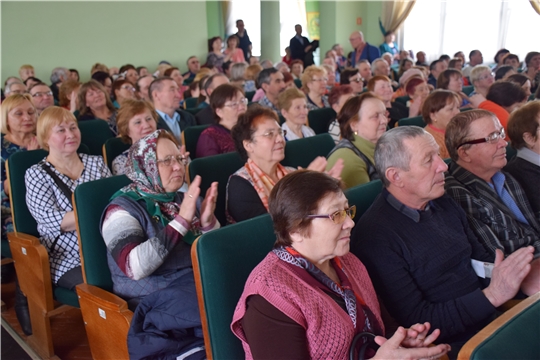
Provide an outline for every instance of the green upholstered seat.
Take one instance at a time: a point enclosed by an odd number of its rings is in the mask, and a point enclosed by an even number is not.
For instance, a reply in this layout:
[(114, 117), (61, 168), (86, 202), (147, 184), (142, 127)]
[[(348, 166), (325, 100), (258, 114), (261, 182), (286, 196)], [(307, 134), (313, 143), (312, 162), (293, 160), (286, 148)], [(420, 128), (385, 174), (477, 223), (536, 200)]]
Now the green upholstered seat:
[(300, 88), (298, 89), (302, 88), (302, 84), (301, 79), (294, 79), (294, 82), (297, 88)]
[(401, 96), (396, 98), (395, 101), (396, 101), (403, 104), (403, 105), (407, 105), (407, 103), (410, 99), (411, 98), (407, 95), (403, 96)]
[(286, 119), (280, 114), (281, 115), (278, 115), (279, 119), (279, 123), (281, 126), (284, 122), (285, 124)]
[(112, 280), (107, 261), (107, 250), (101, 235), (100, 221), (102, 213), (110, 201), (110, 197), (118, 190), (132, 182), (124, 175), (120, 175), (81, 184), (76, 188), (73, 196), (77, 217), (77, 228), (79, 236), (79, 245), (84, 275), (86, 284), (93, 285), (108, 291), (112, 291)]
[(186, 151), (190, 152), (190, 158), (195, 160), (196, 156), (196, 152), (197, 144), (199, 138), (201, 134), (206, 128), (211, 125), (197, 125), (188, 127), (182, 132), (181, 136), (182, 140), (182, 144), (185, 145)]
[(325, 108), (319, 109), (309, 111), (308, 116), (308, 126), (314, 130), (316, 134), (320, 134), (327, 133), (329, 128), (330, 122), (336, 118), (336, 112), (331, 108)]
[(112, 170), (112, 164), (115, 158), (122, 153), (130, 148), (131, 145), (123, 142), (121, 138), (110, 138), (104, 143), (102, 150), (102, 154), (105, 162), (108, 167)]
[(245, 93), (245, 96), (248, 100), (248, 102), (251, 102), (256, 92), (257, 91), (249, 91)]
[(310, 137), (286, 142), (285, 151), (285, 157), (281, 164), (285, 166), (291, 166), (295, 168), (300, 167), (305, 168), (318, 156), (326, 157), (330, 151), (334, 148), (335, 143), (330, 134), (326, 133)]
[(509, 144), (506, 147), (506, 155), (507, 161), (509, 161), (513, 159), (517, 154), (517, 150)]
[(356, 205), (356, 215), (354, 219), (355, 225), (361, 217), (372, 204), (377, 197), (381, 192), (383, 188), (381, 180), (375, 180), (370, 182), (363, 184), (350, 188), (345, 191), (345, 196), (348, 198), (349, 206)]
[(466, 94), (467, 95), (471, 94), (474, 90), (474, 86), (470, 85), (468, 86), (463, 86), (462, 88), (462, 92)]
[(245, 355), (240, 340), (230, 331), (230, 325), (235, 308), (244, 288), (245, 283), (250, 273), (264, 258), (273, 247), (275, 240), (272, 223), (270, 216), (266, 214), (261, 216), (222, 228), (202, 235), (194, 244), (192, 248), (192, 257), (199, 301), (199, 307), (202, 315), (207, 357), (215, 359), (244, 359)]
[(185, 98), (184, 104), (186, 109), (191, 108), (196, 108), (197, 106), (197, 104), (198, 98), (196, 97)]
[(540, 292), (524, 300), (505, 312), (498, 318), (489, 324), (465, 344), (458, 354), (458, 360), (497, 360), (516, 359), (525, 360), (540, 359)]
[(200, 108), (194, 107), (196, 108), (187, 108), (184, 110), (190, 113), (190, 114), (195, 115), (204, 108)]
[(417, 126), (424, 127), (427, 125), (426, 124), (423, 119), (422, 116), (415, 116), (417, 117), (406, 118), (398, 120), (398, 126)]
[(226, 201), (226, 188), (229, 177), (235, 172), (242, 167), (245, 163), (237, 152), (232, 152), (223, 154), (201, 158), (193, 160), (188, 166), (189, 181), (192, 182), (196, 175), (201, 175), (201, 196), (204, 197), (212, 182), (218, 181), (218, 197), (216, 203), (215, 216), (223, 227), (226, 223), (225, 207)]
[(79, 127), (81, 134), (81, 142), (86, 145), (89, 149), (89, 154), (102, 156), (102, 148), (106, 141), (111, 138), (114, 137), (111, 131), (107, 122), (99, 119), (91, 120), (82, 121), (78, 122)]

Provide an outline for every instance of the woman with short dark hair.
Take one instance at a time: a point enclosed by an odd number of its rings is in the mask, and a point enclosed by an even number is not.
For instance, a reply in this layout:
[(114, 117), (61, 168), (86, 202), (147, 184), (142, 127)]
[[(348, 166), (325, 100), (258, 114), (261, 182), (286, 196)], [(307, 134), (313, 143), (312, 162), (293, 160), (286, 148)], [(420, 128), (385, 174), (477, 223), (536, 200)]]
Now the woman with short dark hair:
[(437, 89), (451, 90), (461, 97), (460, 106), (461, 108), (470, 107), (470, 102), (467, 95), (462, 91), (463, 87), (463, 77), (461, 71), (454, 69), (447, 69), (440, 73), (437, 79)]
[(234, 142), (231, 136), (231, 129), (236, 125), (239, 115), (246, 111), (248, 101), (245, 97), (243, 90), (231, 84), (224, 84), (217, 87), (212, 93), (210, 97), (210, 105), (214, 113), (215, 123), (211, 125), (202, 132), (198, 140), (196, 152), (197, 158), (221, 154), (234, 151), (235, 147)]
[[(349, 253), (350, 236), (356, 208), (349, 205), (338, 181), (325, 174), (307, 170), (301, 170), (286, 176), (277, 183), (270, 194), (270, 212), (277, 238), (273, 249), (252, 272), (246, 282), (243, 293), (236, 308), (231, 326), (233, 333), (241, 340), (247, 359), (267, 358), (272, 359), (348, 359), (349, 349), (356, 334), (367, 332), (376, 335), (375, 342), (382, 346), (376, 351), (368, 347), (364, 357), (376, 359), (403, 358), (417, 359), (442, 356), (451, 348), (445, 344), (427, 348), (441, 333), (437, 329), (426, 338), (430, 328), (429, 323), (413, 325), (408, 331), (399, 326), (391, 341), (385, 342), (384, 336), (385, 332), (377, 297), (365, 267), (355, 256)], [(364, 345), (367, 340), (361, 339), (360, 345)]]
[[(232, 223), (249, 219), (268, 212), (268, 198), (273, 187), (283, 177), (297, 169), (290, 167), (285, 167), (280, 164), (285, 155), (285, 133), (279, 125), (279, 119), (277, 113), (269, 108), (258, 105), (252, 105), (245, 113), (239, 116), (237, 123), (232, 129), (231, 134), (234, 140), (236, 149), (242, 158), (246, 161), (245, 165), (230, 177), (227, 186), (227, 197), (226, 202), (228, 222)], [(323, 157), (318, 157), (307, 168), (313, 170), (324, 171), (327, 160)], [(340, 160), (329, 172), (332, 176), (339, 177), (344, 163)]]
[(374, 157), (375, 145), (378, 140), (386, 130), (388, 122), (387, 111), (383, 102), (374, 95), (370, 93), (365, 94), (351, 98), (345, 103), (338, 115), (337, 119), (340, 125), (341, 135), (342, 139), (327, 156), (328, 161), (327, 168), (331, 167), (339, 160), (344, 161), (344, 166), (341, 174), (341, 178), (346, 188), (350, 188), (373, 180), (378, 179), (374, 165)]

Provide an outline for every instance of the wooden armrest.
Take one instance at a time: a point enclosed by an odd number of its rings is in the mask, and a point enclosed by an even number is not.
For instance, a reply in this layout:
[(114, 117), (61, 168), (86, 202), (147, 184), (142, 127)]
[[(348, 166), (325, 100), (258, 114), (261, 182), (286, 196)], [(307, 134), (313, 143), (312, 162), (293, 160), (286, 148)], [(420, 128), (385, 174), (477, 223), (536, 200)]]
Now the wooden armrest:
[(93, 358), (96, 359), (129, 359), (127, 347), (127, 336), (133, 314), (128, 308), (126, 301), (111, 293), (95, 286), (86, 284), (79, 284), (76, 288), (90, 346)]

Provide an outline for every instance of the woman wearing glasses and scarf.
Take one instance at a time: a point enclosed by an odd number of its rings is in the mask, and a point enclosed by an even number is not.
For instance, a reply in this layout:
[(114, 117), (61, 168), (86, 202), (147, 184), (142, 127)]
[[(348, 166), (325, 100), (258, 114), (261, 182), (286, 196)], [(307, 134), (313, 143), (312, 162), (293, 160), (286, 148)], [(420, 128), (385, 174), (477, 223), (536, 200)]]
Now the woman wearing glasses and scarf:
[[(269, 108), (253, 104), (247, 111), (238, 118), (238, 122), (233, 128), (231, 132), (237, 150), (242, 158), (246, 160), (246, 164), (231, 176), (227, 185), (227, 197), (226, 202), (228, 222), (233, 223), (249, 219), (264, 214), (268, 212), (268, 197), (276, 182), (295, 169), (291, 167), (284, 167), (279, 163), (284, 159), (285, 139), (286, 133), (279, 125), (278, 114)], [(323, 157), (317, 157), (307, 168), (318, 171), (324, 171), (327, 160)], [(340, 161), (328, 171), (332, 176), (339, 177), (344, 163)]]
[[(436, 329), (429, 337), (430, 323), (412, 325), (407, 331), (400, 326), (393, 336), (387, 341), (378, 301), (367, 271), (362, 263), (349, 252), (350, 235), (354, 224), (355, 207), (349, 205), (338, 181), (323, 173), (306, 170), (301, 170), (286, 176), (275, 185), (270, 195), (269, 208), (277, 238), (274, 248), (252, 272), (248, 279), (234, 314), (231, 327), (236, 336), (241, 340), (248, 359), (349, 359), (349, 349), (355, 335), (364, 332), (373, 334), (370, 338), (381, 347), (376, 351), (368, 348), (364, 358), (382, 359), (399, 358), (437, 358), (449, 351), (449, 346), (444, 344), (428, 348), (441, 332)], [(362, 339), (358, 343), (361, 347), (366, 339)]]
[[(164, 130), (158, 130), (134, 143), (129, 151), (125, 173), (132, 183), (114, 194), (102, 217), (102, 234), (108, 250), (108, 261), (113, 281), (113, 292), (128, 301), (130, 308), (139, 303), (133, 319), (129, 335), (128, 348), (132, 356), (141, 357), (142, 352), (150, 358), (169, 348), (177, 356), (184, 350), (192, 350), (192, 344), (203, 344), (190, 255), (190, 244), (197, 235), (220, 227), (214, 215), (217, 192), (217, 183), (212, 184), (203, 200), (200, 196), (200, 177), (196, 177), (185, 194), (178, 191), (184, 183), (186, 155), (182, 154), (173, 136)], [(145, 333), (146, 322), (151, 320), (156, 331)], [(157, 305), (160, 310), (154, 319), (148, 316)], [(180, 330), (162, 336), (160, 332)], [(152, 322), (158, 318), (160, 322)]]
[(242, 90), (236, 86), (229, 84), (224, 84), (217, 87), (212, 93), (210, 97), (210, 106), (213, 112), (216, 123), (211, 125), (202, 132), (198, 140), (196, 154), (198, 158), (235, 151), (234, 142), (231, 136), (231, 129), (237, 122), (239, 115), (246, 111), (248, 100), (246, 99)]

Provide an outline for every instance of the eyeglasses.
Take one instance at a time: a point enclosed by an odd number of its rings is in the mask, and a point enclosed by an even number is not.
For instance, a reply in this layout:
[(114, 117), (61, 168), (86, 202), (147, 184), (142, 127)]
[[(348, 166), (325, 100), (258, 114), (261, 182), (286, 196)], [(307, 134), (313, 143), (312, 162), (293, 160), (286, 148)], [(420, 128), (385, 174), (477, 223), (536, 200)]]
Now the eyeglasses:
[(38, 97), (51, 96), (53, 95), (52, 91), (47, 91), (49, 92), (40, 92), (33, 94), (32, 93), (32, 97), (36, 98)]
[(487, 137), (479, 139), (477, 139), (465, 142), (459, 145), (456, 149), (456, 150), (465, 145), (474, 144), (478, 144), (487, 142), (488, 143), (496, 143), (499, 139), (503, 139), (503, 141), (506, 137), (505, 133), (504, 128), (500, 130), (501, 131), (490, 133)]
[(282, 129), (276, 129), (274, 130), (270, 130), (265, 133), (253, 136), (261, 136), (266, 138), (270, 140), (273, 140), (278, 136), (286, 137), (287, 131)]
[(236, 106), (236, 108), (240, 106), (246, 106), (248, 104), (248, 100), (247, 98), (243, 98), (236, 102), (232, 102), (228, 104), (223, 105), (225, 106), (235, 108)]
[(168, 156), (164, 159), (159, 160), (155, 161), (159, 164), (162, 164), (167, 167), (171, 166), (174, 163), (172, 162), (176, 162), (180, 164), (185, 166), (187, 164), (187, 160), (184, 155), (177, 155), (175, 156)]
[(342, 224), (345, 220), (348, 215), (351, 219), (354, 219), (356, 212), (356, 206), (354, 205), (347, 209), (341, 210), (339, 210), (331, 214), (319, 215), (308, 215), (307, 218), (327, 218), (331, 219), (334, 224)]
[(312, 78), (312, 81), (317, 82), (327, 82), (328, 80), (328, 78), (322, 78), (320, 79)]
[(364, 79), (359, 77), (355, 77), (357, 78), (353, 78), (349, 79), (350, 82), (354, 82), (359, 83), (364, 82)]
[(135, 92), (136, 89), (132, 86), (128, 85), (125, 85), (121, 86), (121, 89), (123, 89)]
[(484, 80), (490, 78), (494, 78), (494, 74), (492, 73), (490, 73), (490, 74), (479, 77), (478, 78), (477, 80), (479, 81)]

